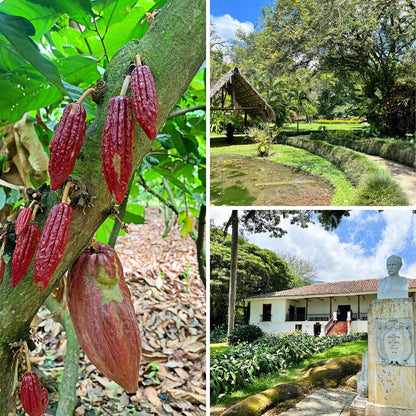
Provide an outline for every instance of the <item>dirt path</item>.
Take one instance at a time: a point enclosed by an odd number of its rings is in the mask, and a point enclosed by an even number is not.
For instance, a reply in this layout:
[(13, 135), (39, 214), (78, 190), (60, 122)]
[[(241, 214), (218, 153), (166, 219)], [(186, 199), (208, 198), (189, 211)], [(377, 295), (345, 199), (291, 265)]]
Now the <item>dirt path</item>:
[(387, 160), (380, 157), (379, 156), (367, 155), (370, 159), (377, 162), (387, 170), (397, 181), (401, 187), (408, 197), (410, 202), (410, 205), (415, 206), (416, 204), (416, 175), (415, 171), (411, 168), (393, 161)]

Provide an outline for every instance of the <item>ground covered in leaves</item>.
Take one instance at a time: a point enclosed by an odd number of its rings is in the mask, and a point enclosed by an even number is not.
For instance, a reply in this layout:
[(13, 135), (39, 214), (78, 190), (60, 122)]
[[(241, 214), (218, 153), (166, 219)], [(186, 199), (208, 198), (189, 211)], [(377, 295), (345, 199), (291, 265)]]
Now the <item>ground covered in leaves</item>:
[[(190, 237), (183, 239), (179, 233), (179, 228), (174, 227), (165, 239), (161, 238), (164, 228), (163, 215), (156, 210), (149, 210), (146, 216), (146, 225), (130, 225), (128, 234), (119, 238), (116, 248), (124, 268), (126, 280), (130, 288), (142, 336), (143, 355), (140, 370), (141, 378), (138, 391), (134, 394), (127, 393), (120, 387), (97, 371), (85, 355), (81, 353), (77, 394), (79, 401), (75, 415), (134, 415), (139, 416), (166, 415), (177, 416), (206, 415), (206, 398), (205, 373), (206, 366), (205, 343), (205, 290), (198, 273), (195, 244)], [(40, 325), (38, 333), (43, 339), (42, 349), (31, 358), (45, 377), (46, 385), (49, 391), (50, 403), (47, 412), (52, 414), (58, 399), (57, 387), (63, 371), (66, 348), (66, 336), (61, 325), (55, 321), (47, 309), (42, 308), (39, 313)]]

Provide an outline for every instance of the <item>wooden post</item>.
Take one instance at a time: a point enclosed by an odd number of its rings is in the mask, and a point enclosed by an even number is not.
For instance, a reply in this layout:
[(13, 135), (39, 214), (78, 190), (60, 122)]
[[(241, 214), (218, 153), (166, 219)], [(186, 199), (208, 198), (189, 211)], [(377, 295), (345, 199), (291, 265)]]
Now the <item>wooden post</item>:
[(358, 315), (357, 319), (360, 320), (361, 320), (360, 315), (360, 295), (357, 295), (358, 303)]

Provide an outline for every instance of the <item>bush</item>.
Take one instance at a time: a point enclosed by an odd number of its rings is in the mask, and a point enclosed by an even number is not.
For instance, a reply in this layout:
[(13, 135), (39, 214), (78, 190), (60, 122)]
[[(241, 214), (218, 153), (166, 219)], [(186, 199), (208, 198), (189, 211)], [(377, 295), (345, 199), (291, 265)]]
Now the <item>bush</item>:
[(327, 124), (357, 124), (362, 123), (362, 119), (361, 121), (358, 117), (355, 117), (349, 120), (337, 119), (330, 120), (324, 119), (318, 119), (313, 121), (314, 123)]
[[(378, 186), (379, 192), (373, 196), (371, 205), (380, 206), (386, 205), (391, 206), (401, 206), (409, 204), (406, 196), (395, 180), (380, 166), (365, 156), (344, 147), (336, 146), (323, 141), (290, 138), (282, 139), (283, 143), (296, 147), (304, 149), (328, 160), (343, 171), (352, 184), (360, 189), (360, 193), (356, 201), (353, 202), (354, 205), (370, 205), (368, 204), (363, 204), (362, 196), (366, 201), (365, 195), (372, 193), (372, 185), (380, 183), (374, 180), (376, 178), (383, 178), (384, 191)], [(387, 194), (390, 199), (386, 198)]]
[(357, 151), (365, 153), (370, 155), (374, 155), (403, 164), (412, 168), (416, 166), (416, 146), (413, 144), (406, 141), (389, 138), (361, 138), (351, 134), (352, 132), (348, 131), (342, 132), (344, 131), (327, 131), (325, 134), (320, 132), (311, 134), (311, 140), (323, 140), (329, 143), (350, 148)]
[(213, 343), (220, 343), (227, 342), (227, 330), (225, 325), (220, 325), (210, 332), (210, 342)]
[(263, 330), (259, 327), (255, 325), (249, 324), (251, 325), (245, 325), (239, 326), (233, 329), (230, 334), (228, 341), (230, 345), (237, 345), (243, 342), (247, 342), (250, 343), (263, 336), (264, 334)]
[(320, 337), (316, 337), (297, 332), (287, 334), (267, 335), (255, 341), (251, 344), (245, 343), (228, 347), (224, 352), (213, 355), (210, 359), (211, 385), (211, 402), (216, 402), (219, 395), (236, 389), (263, 374), (276, 373), (313, 355), (327, 350), (339, 344), (368, 338), (366, 333)]

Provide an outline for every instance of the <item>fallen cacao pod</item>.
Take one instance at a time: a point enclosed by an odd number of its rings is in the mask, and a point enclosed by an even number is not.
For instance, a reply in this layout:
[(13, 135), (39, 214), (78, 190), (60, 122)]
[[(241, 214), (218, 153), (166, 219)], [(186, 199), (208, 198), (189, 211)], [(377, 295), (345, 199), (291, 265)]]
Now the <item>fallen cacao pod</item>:
[(38, 226), (34, 224), (29, 224), (23, 233), (19, 236), (17, 240), (15, 249), (13, 253), (12, 264), (12, 286), (15, 287), (20, 282), (27, 271), (30, 265), (36, 250), (39, 240), (39, 236), (40, 232)]
[(46, 388), (41, 388), (37, 375), (35, 373), (28, 371), (23, 376), (21, 384), (21, 400), (23, 408), (29, 416), (41, 416), (45, 411), (47, 407), (48, 403), (48, 392)]
[(73, 214), (73, 209), (68, 203), (60, 203), (51, 208), (40, 237), (39, 246), (35, 256), (34, 273), (34, 281), (36, 286), (39, 291), (43, 290), (48, 286), (50, 279), (63, 256), (66, 248)]
[[(132, 172), (133, 160), (133, 149), (135, 138), (135, 125), (132, 114), (131, 104), (131, 100), (123, 94), (127, 88), (125, 80), (121, 94), (110, 99), (108, 105), (108, 111), (102, 137), (102, 172), (106, 181), (109, 191), (115, 199), (117, 204), (121, 203), (125, 195)], [(131, 77), (127, 76), (126, 81)]]
[(15, 232), (16, 236), (18, 236), (22, 234), (25, 230), (29, 224), (32, 215), (32, 211), (30, 208), (26, 207), (21, 210), (16, 220), (15, 225)]
[(157, 136), (158, 99), (154, 79), (149, 66), (145, 65), (140, 65), (135, 67), (131, 73), (131, 86), (132, 102), (135, 116), (139, 124), (148, 137), (152, 140)]
[(68, 280), (68, 307), (80, 345), (92, 363), (105, 375), (116, 382), (128, 392), (135, 392), (138, 387), (141, 346), (139, 329), (129, 290), (125, 282), (121, 263), (115, 251), (104, 243), (96, 242), (90, 247), (84, 250), (70, 270)]

